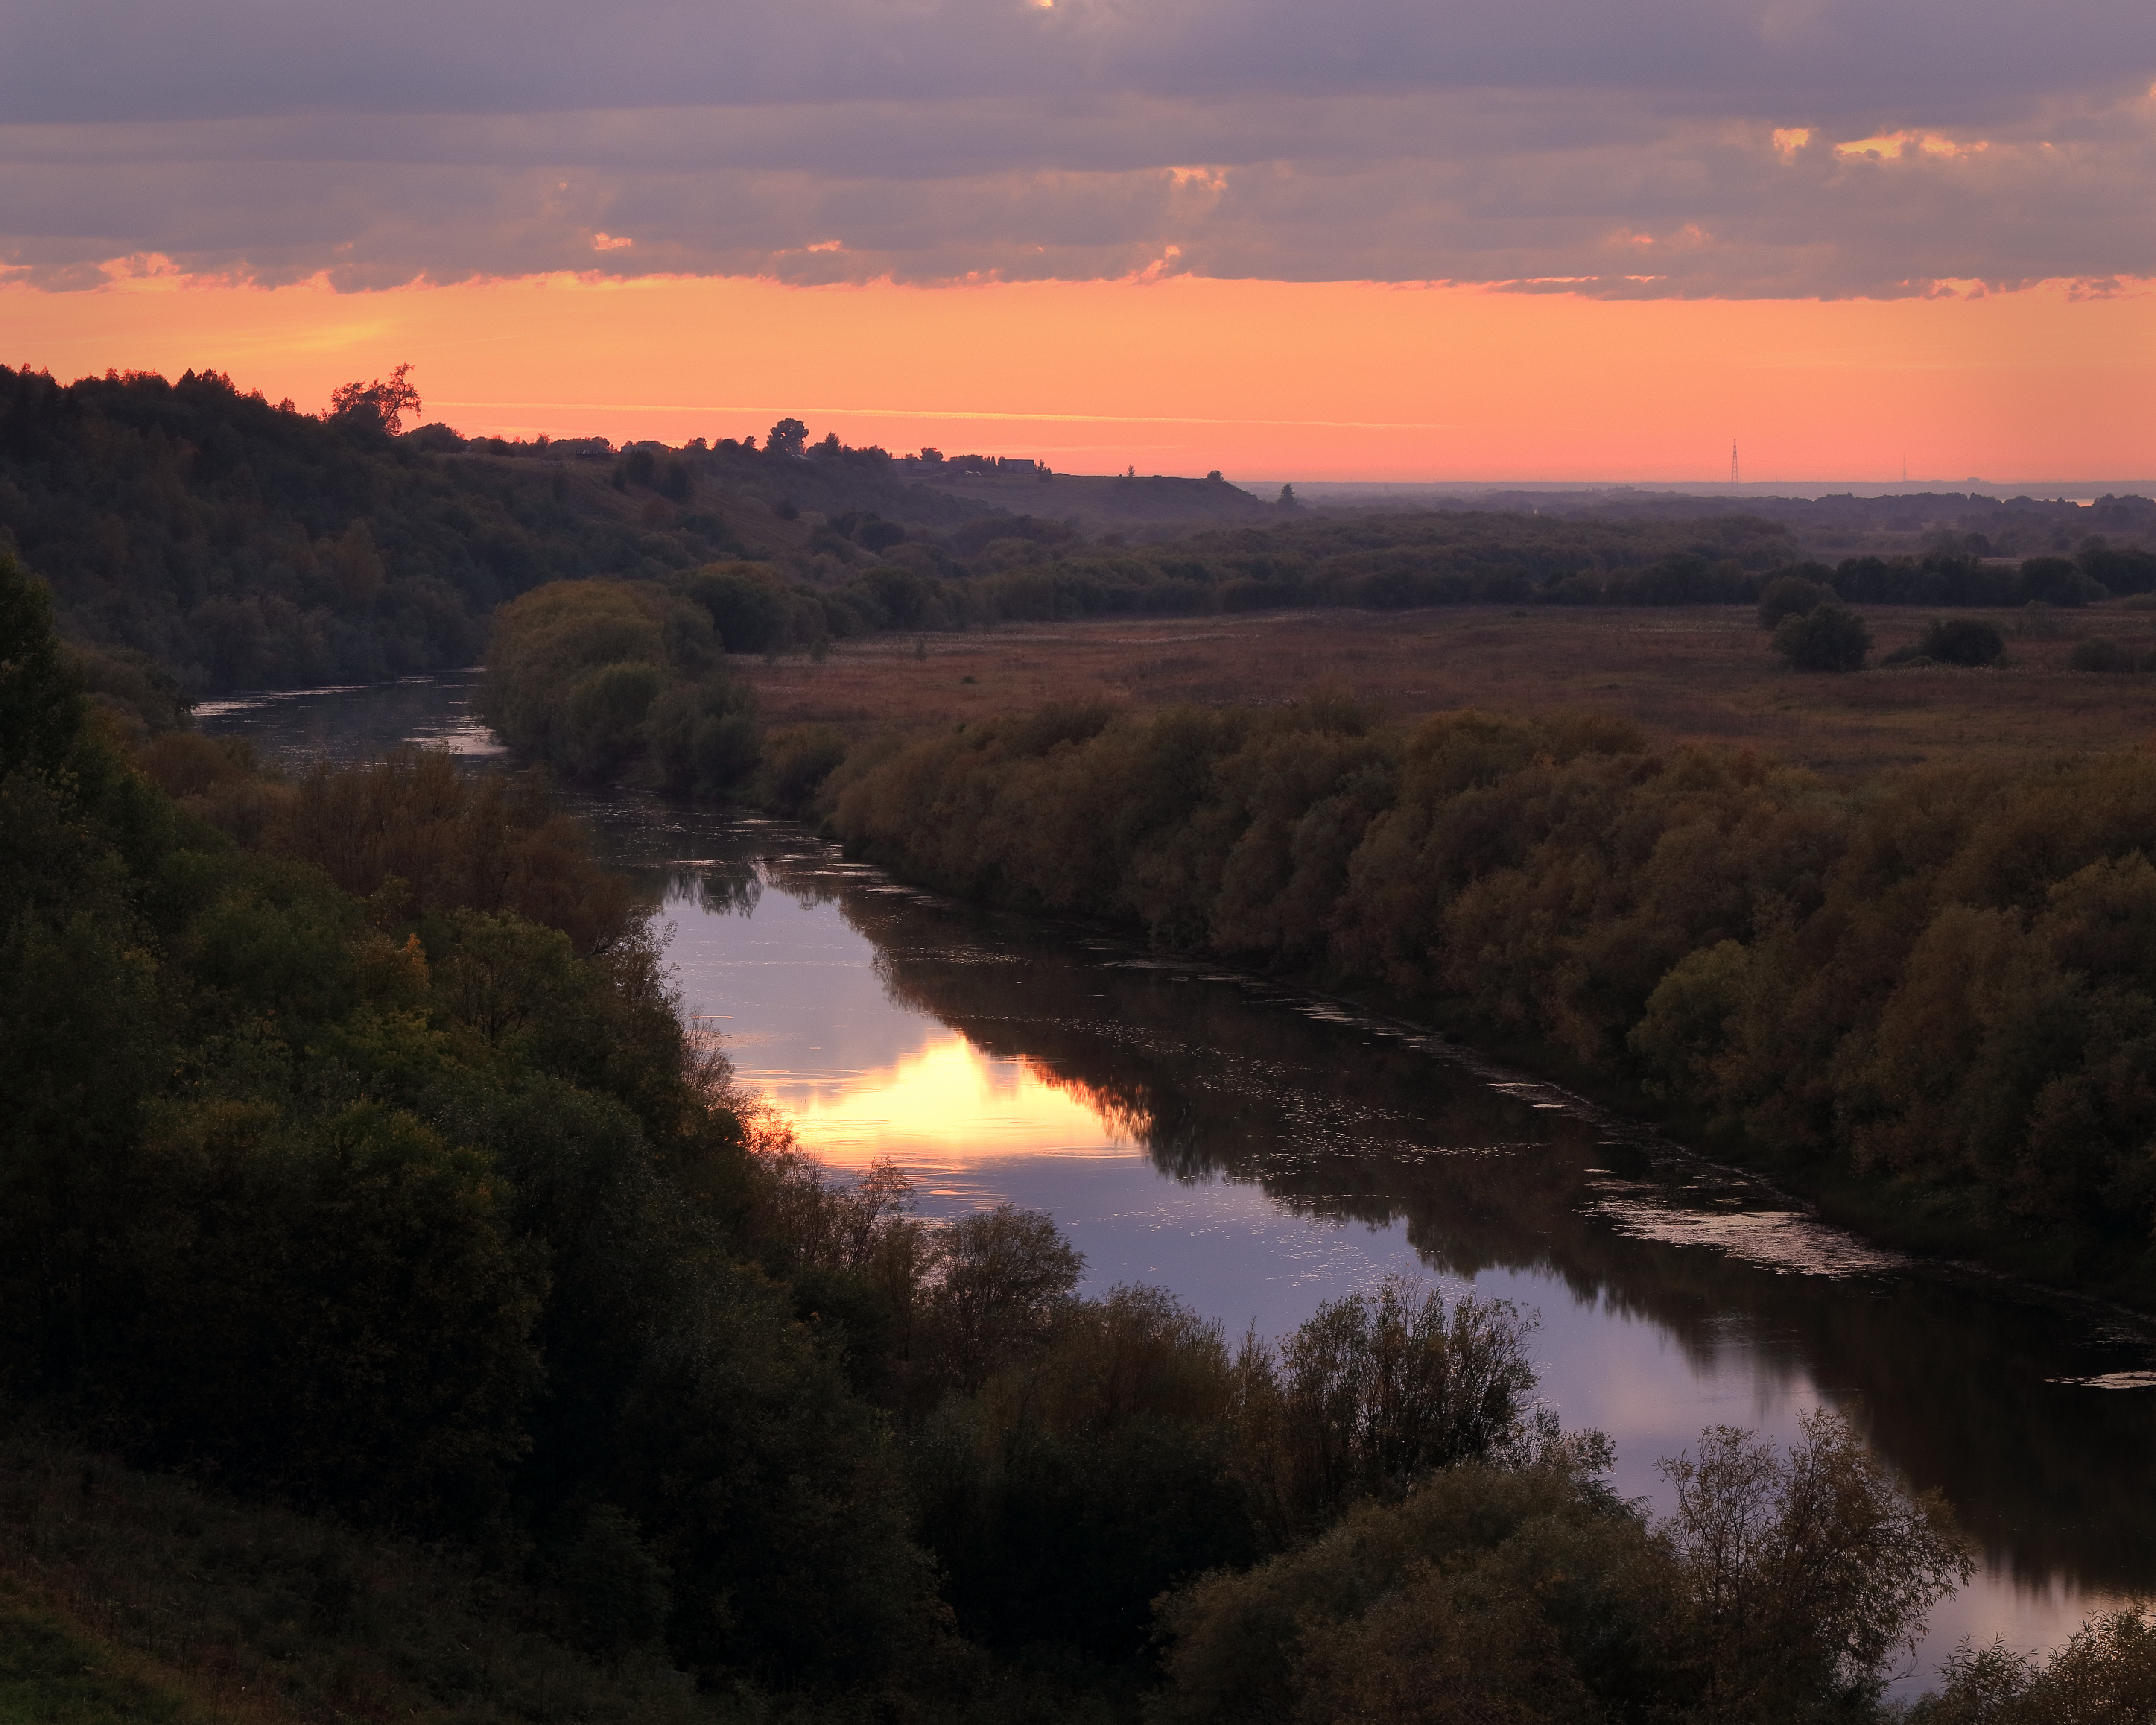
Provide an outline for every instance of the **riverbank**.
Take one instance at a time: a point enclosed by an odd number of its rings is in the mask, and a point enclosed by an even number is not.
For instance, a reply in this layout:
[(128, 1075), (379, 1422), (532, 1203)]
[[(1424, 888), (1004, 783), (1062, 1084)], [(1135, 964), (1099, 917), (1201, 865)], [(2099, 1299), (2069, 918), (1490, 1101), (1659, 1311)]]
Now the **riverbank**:
[[(1630, 1155), (1604, 1141), (1653, 1139), (1502, 1070), (1244, 968), (1167, 955), (1065, 917), (1001, 916), (898, 885), (787, 824), (730, 817), (635, 791), (577, 796), (602, 860), (633, 875), (638, 903), (660, 910), (685, 1007), (733, 1031), (741, 1081), (784, 1112), (839, 1179), (894, 1154), (922, 1182), (924, 1215), (950, 1219), (1006, 1200), (1052, 1214), (1089, 1262), (1089, 1293), (1124, 1281), (1159, 1284), (1239, 1335), (1255, 1313), (1263, 1335), (1290, 1332), (1320, 1302), (1399, 1271), (1539, 1312), (1547, 1393), (1566, 1421), (1609, 1431), (1618, 1450), (1615, 1488), (1669, 1508), (1654, 1461), (1691, 1444), (1703, 1423), (1735, 1421), (1787, 1442), (1815, 1406), (1845, 1411), (1911, 1490), (1939, 1489), (1989, 1555), (1985, 1574), (1939, 1614), (1901, 1697), (1912, 1697), (1962, 1639), (2042, 1648), (2148, 1584), (2146, 1519), (2119, 1506), (2146, 1501), (2147, 1398), (2059, 1384), (2143, 1370), (2146, 1352), (2097, 1317), (1979, 1278), (1933, 1275), (1808, 1222), (1774, 1194), (1677, 1156)], [(227, 716), (270, 761), (360, 760), (406, 737), (461, 733), (464, 690), (439, 686), (423, 712), (413, 689), (321, 693)]]
[(1694, 1140), (1802, 1191), (1833, 1219), (1906, 1248), (1958, 1257), (2144, 1310), (2156, 1307), (2156, 1255), (2148, 1245), (2156, 1177), (2156, 764), (2137, 752), (2047, 768), (1981, 762), (1884, 777), (1853, 792), (1753, 756), (1699, 748), (1656, 754), (1630, 726), (1576, 714), (1530, 720), (1454, 714), (1403, 732), (1345, 701), (1287, 708), (1136, 715), (1099, 705), (858, 747), (824, 791), (828, 829), (857, 855), (910, 880), (982, 903), (1088, 917), (1136, 932), (1157, 945), (1357, 993), (1632, 1108), (1662, 1110)]
[(1763, 1144), (1697, 1106), (1650, 1094), (1636, 1083), (1589, 1068), (1566, 1050), (1546, 1040), (1521, 1038), (1476, 1020), (1462, 1004), (1410, 999), (1350, 986), (1340, 997), (1443, 1034), (1496, 1063), (1571, 1091), (1617, 1116), (1651, 1127), (1708, 1163), (1763, 1180), (1807, 1207), (1820, 1220), (1874, 1245), (1958, 1272), (2006, 1278), (2067, 1301), (2098, 1303), (2125, 1317), (2156, 1320), (2156, 1298), (2138, 1265), (2138, 1243), (2075, 1227), (2030, 1230), (1960, 1194), (1910, 1178), (1869, 1177), (1842, 1161), (1804, 1158)]

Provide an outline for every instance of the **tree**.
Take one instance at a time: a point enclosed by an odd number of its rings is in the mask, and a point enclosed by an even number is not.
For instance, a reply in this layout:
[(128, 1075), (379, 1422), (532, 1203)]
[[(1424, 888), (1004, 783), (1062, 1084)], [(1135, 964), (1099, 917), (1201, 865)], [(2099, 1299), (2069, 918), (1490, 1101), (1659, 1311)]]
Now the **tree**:
[(1916, 1649), (1930, 1607), (1969, 1579), (1975, 1568), (1969, 1543), (1954, 1531), (1937, 1495), (1905, 1498), (1845, 1421), (1823, 1409), (1801, 1421), (1802, 1440), (1784, 1457), (1753, 1433), (1722, 1425), (1702, 1433), (1697, 1460), (1688, 1452), (1661, 1464), (1677, 1495), (1677, 1514), (1661, 1529), (1687, 1576), (1701, 1648), (1709, 1660), (1715, 1717), (1784, 1717), (1787, 1701), (1807, 1694), (1856, 1701), (1876, 1698), (1892, 1656)]
[(407, 377), (413, 367), (408, 362), (398, 365), (389, 379), (350, 382), (333, 389), (327, 419), (377, 428), (393, 437), (401, 432), (403, 415), (408, 412), (416, 418), (421, 409), (421, 396)]
[(1803, 615), (1785, 617), (1775, 629), (1773, 649), (1795, 669), (1839, 672), (1861, 670), (1871, 645), (1870, 630), (1858, 614), (1836, 603), (1823, 603)]
[(950, 1380), (970, 1393), (1009, 1359), (1040, 1344), (1083, 1275), (1084, 1260), (1062, 1237), (1048, 1215), (1005, 1204), (952, 1223), (937, 1241), (937, 1266), (926, 1316), (927, 1348)]
[(1913, 658), (1925, 658), (1940, 663), (1969, 666), (1990, 665), (1998, 660), (2005, 651), (2005, 639), (1995, 625), (1980, 619), (1964, 618), (1933, 620), (1919, 642), (1907, 652)]
[(2068, 662), (2071, 669), (2079, 671), (2108, 672), (2129, 672), (2152, 668), (2152, 656), (2136, 654), (2115, 638), (2097, 636), (2081, 641), (2071, 649)]
[(1761, 629), (1772, 632), (1786, 617), (1804, 615), (1822, 603), (1833, 602), (1836, 596), (1833, 587), (1824, 578), (1826, 572), (1816, 565), (1805, 565), (1803, 568), (1818, 571), (1819, 579), (1794, 570), (1784, 572), (1768, 581), (1759, 595), (1758, 614)]
[(1943, 1669), (1944, 1691), (1919, 1701), (1909, 1716), (1913, 1725), (2044, 1725), (2058, 1721), (2117, 1722), (2121, 1725), (2156, 1716), (2156, 1625), (2145, 1609), (2129, 1608), (2091, 1619), (2041, 1666), (2031, 1656), (2017, 1654), (1999, 1641), (1978, 1651), (1964, 1645)]
[(51, 599), (44, 583), (29, 574), (13, 556), (0, 552), (0, 774), (20, 770), (48, 775), (61, 769), (81, 733), (88, 706), (53, 627)]
[(766, 449), (768, 453), (794, 458), (801, 458), (804, 454), (808, 429), (804, 423), (788, 416), (781, 419), (772, 428), (767, 438)]
[(1159, 1602), (1166, 1681), (1145, 1708), (1149, 1725), (1244, 1725), (1332, 1721), (1378, 1725), (1584, 1725), (1591, 1720), (1686, 1719), (1687, 1676), (1666, 1651), (1683, 1620), (1675, 1568), (1633, 1508), (1616, 1502), (1587, 1462), (1563, 1455), (1517, 1470), (1473, 1462), (1435, 1473), (1404, 1501), (1360, 1504), (1320, 1538), (1299, 1543), (1251, 1571), (1216, 1570)]
[(1536, 1323), (1506, 1302), (1462, 1298), (1448, 1309), (1441, 1291), (1391, 1276), (1373, 1293), (1357, 1293), (1325, 1305), (1279, 1347), (1276, 1361), (1254, 1354), (1248, 1360), (1253, 1409), (1264, 1405), (1263, 1422), (1276, 1431), (1276, 1482), (1290, 1525), (1322, 1526), (1358, 1497), (1402, 1497), (1433, 1470), (1505, 1453), (1526, 1437), (1536, 1376), (1527, 1344)]
[[(1409, 1496), (1358, 1503), (1326, 1531), (1241, 1574), (1218, 1569), (1159, 1601), (1166, 1683), (1146, 1707), (1150, 1725), (1347, 1721), (1371, 1725), (1588, 1725), (1588, 1722), (1654, 1719), (1699, 1725), (1789, 1725), (1874, 1718), (1887, 1659), (1921, 1635), (1926, 1610), (1974, 1567), (1937, 1500), (1903, 1498), (1846, 1426), (1826, 1413), (1806, 1421), (1804, 1440), (1784, 1457), (1751, 1434), (1722, 1427), (1703, 1434), (1697, 1454), (1664, 1464), (1678, 1488), (1679, 1515), (1657, 1527), (1607, 1488), (1608, 1449), (1591, 1434), (1548, 1443), (1521, 1465), (1466, 1461), (1424, 1476)], [(2087, 1717), (2056, 1712), (1939, 1713), (1940, 1725)], [(2143, 1654), (2132, 1629), (2111, 1633), (2109, 1645)], [(2120, 1681), (2112, 1692), (2138, 1699), (2146, 1687)]]

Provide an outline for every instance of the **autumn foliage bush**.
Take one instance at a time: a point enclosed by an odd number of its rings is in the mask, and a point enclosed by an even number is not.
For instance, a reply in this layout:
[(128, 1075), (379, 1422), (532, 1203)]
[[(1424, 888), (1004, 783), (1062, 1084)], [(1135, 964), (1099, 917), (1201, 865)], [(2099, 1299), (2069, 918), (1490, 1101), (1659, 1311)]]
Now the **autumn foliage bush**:
[(858, 851), (939, 886), (1003, 904), (1136, 925), (1163, 946), (1384, 988), (1480, 1034), (1535, 1039), (1594, 1070), (1678, 1101), (1785, 1162), (1845, 1168), (1902, 1189), (1900, 1211), (1986, 1229), (2048, 1270), (2156, 1295), (2156, 758), (2138, 749), (2024, 770), (1979, 762), (1910, 772), (1851, 791), (1754, 755), (1692, 747), (1660, 753), (1624, 722), (1567, 714), (1521, 720), (1459, 712), (1403, 732), (1348, 701), (1319, 699), (1276, 710), (1052, 711), (870, 752), (840, 768), (829, 793), (833, 826)]
[(581, 580), (552, 583), (501, 608), (496, 614), (478, 710), (511, 746), (574, 779), (595, 783), (629, 778), (676, 792), (721, 795), (745, 781), (757, 766), (760, 751), (751, 691), (725, 671), (723, 644), (705, 606), (652, 583)]

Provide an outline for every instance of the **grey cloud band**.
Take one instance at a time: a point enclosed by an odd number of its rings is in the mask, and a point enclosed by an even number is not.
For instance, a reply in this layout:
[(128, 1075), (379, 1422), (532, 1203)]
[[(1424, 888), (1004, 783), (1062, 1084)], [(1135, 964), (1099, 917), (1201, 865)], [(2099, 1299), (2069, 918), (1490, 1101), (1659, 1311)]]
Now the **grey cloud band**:
[(0, 262), (54, 288), (98, 280), (109, 260), (162, 254), (187, 268), (275, 282), (326, 272), (348, 287), (551, 270), (748, 272), (798, 280), (1118, 276), (1147, 270), (1274, 278), (1498, 281), (1614, 294), (1797, 295), (1923, 292), (1938, 282), (2156, 275), (2156, 32), (2145, 4), (1847, 6), (1814, 0), (1612, 5), (1556, 0), (1503, 6), (1034, 3), (552, 6), (90, 3), (14, 8), (0, 23)]

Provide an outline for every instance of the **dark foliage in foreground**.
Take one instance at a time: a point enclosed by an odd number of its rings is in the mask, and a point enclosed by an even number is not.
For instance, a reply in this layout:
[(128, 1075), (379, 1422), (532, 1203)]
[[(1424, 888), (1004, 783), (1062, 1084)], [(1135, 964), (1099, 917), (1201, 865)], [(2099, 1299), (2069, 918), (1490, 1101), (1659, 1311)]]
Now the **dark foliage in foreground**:
[(701, 1084), (652, 948), (573, 833), (515, 787), (460, 782), (439, 757), (270, 785), (201, 738), (170, 734), (146, 757), (162, 789), (104, 742), (44, 624), (41, 593), (0, 563), (6, 753), (1, 762), (1, 1084), (10, 1097), (0, 1139), (0, 1384), (146, 1462), (177, 1464), (365, 1520), (563, 1553), (567, 1571), (671, 1578), (654, 1606), (593, 1629), (604, 1640), (661, 1635), (695, 1668), (778, 1681), (873, 1676), (935, 1635), (938, 1611), (889, 1433), (739, 1242), (735, 1221), (761, 1178), (737, 1116)]
[(1982, 1649), (1964, 1647), (1946, 1669), (1943, 1692), (1919, 1702), (1910, 1714), (1911, 1725), (2055, 1725), (2055, 1722), (2090, 1722), (2090, 1725), (2128, 1725), (2156, 1714), (2156, 1624), (2144, 1610), (2126, 1609), (2097, 1615), (2046, 1661), (2015, 1652), (1999, 1641)]
[(1846, 1426), (1820, 1415), (1786, 1457), (1727, 1427), (1704, 1433), (1698, 1452), (1666, 1464), (1677, 1487), (1677, 1515), (1654, 1528), (1562, 1453), (1511, 1471), (1474, 1462), (1438, 1474), (1397, 1503), (1359, 1505), (1326, 1536), (1243, 1574), (1211, 1576), (1167, 1603), (1169, 1683), (1147, 1707), (1151, 1725), (1251, 1725), (1310, 1720), (1823, 1721), (1870, 1717), (1886, 1666), (1926, 1606), (1969, 1574), (1969, 1560), (1952, 1536), (1900, 1498)]

